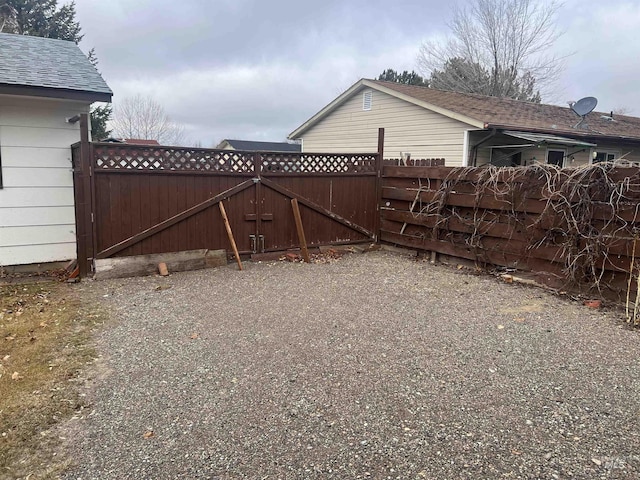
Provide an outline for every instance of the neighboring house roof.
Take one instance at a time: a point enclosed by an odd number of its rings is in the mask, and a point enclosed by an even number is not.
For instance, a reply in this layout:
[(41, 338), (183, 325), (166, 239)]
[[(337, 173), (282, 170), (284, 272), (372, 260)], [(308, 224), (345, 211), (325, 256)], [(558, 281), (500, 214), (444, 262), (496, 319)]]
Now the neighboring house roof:
[(244, 151), (257, 151), (280, 152), (301, 152), (301, 145), (299, 144), (283, 142), (272, 142), (252, 141), (228, 139), (224, 139), (216, 148), (223, 148), (227, 145), (231, 146), (234, 149)]
[(493, 128), (508, 129), (586, 137), (605, 137), (623, 139), (640, 140), (640, 118), (620, 115), (614, 115), (613, 120), (605, 118), (610, 114), (593, 111), (587, 115), (586, 120), (580, 128), (574, 127), (581, 120), (570, 108), (552, 105), (531, 103), (510, 99), (447, 91), (424, 87), (382, 81), (362, 79), (293, 132), (288, 138), (296, 138), (336, 108), (355, 92), (364, 88), (372, 88), (479, 128)]
[(13, 34), (0, 33), (0, 93), (74, 99), (81, 100), (110, 102), (113, 93), (101, 76), (85, 55), (74, 42), (54, 39)]
[(130, 144), (143, 145), (160, 145), (160, 144), (157, 140), (147, 139), (123, 139), (124, 143)]
[(107, 143), (119, 143), (139, 145), (161, 145), (157, 140), (147, 139), (128, 139), (112, 137), (109, 137), (100, 141)]

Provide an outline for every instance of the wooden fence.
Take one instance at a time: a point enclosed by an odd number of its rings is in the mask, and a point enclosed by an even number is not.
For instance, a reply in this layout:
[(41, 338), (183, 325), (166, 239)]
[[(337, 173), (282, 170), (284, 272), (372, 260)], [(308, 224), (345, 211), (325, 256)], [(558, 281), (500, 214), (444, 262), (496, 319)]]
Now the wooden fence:
[(299, 204), (308, 245), (381, 241), (469, 260), (482, 265), (493, 265), (535, 272), (539, 280), (557, 287), (596, 290), (621, 297), (631, 288), (636, 288), (639, 268), (634, 258), (640, 255), (640, 169), (601, 164), (588, 168), (560, 170), (550, 167), (505, 169), (444, 167), (442, 159), (411, 160), (414, 166), (399, 166), (400, 160), (383, 160), (384, 130), (379, 131), (378, 152), (351, 154), (252, 152), (88, 142), (86, 115), (81, 118), (82, 141), (72, 147), (79, 265), (82, 276), (91, 271), (94, 259), (201, 249), (228, 249), (228, 237), (217, 204), (223, 201), (241, 254), (280, 251), (300, 246), (291, 201), (295, 198)]
[[(376, 210), (377, 154), (321, 155), (257, 152), (219, 151), (199, 149), (156, 147), (94, 143), (86, 147), (91, 163), (83, 168), (89, 175), (89, 185), (78, 195), (78, 206), (90, 210), (91, 216), (78, 231), (90, 270), (92, 259), (200, 249), (229, 249), (229, 242), (217, 204), (223, 201), (240, 253), (246, 254), (285, 250), (299, 245), (291, 201), (295, 197), (301, 206), (306, 237), (309, 245), (374, 241), (378, 219)], [(74, 147), (74, 159), (81, 159), (82, 144)], [(78, 185), (85, 185), (80, 172)], [(78, 218), (85, 218), (84, 212), (78, 212)], [(88, 191), (91, 202), (84, 201)]]
[(576, 288), (625, 297), (631, 276), (634, 290), (636, 277), (635, 256), (640, 254), (640, 245), (634, 246), (640, 230), (640, 170), (636, 168), (617, 168), (610, 164), (581, 169), (558, 170), (551, 167), (513, 169), (432, 167), (384, 167), (382, 181), (381, 226), (381, 241), (470, 260), (483, 265), (495, 265), (536, 272), (539, 280), (560, 288)]
[[(320, 153), (249, 152), (226, 150), (88, 142), (87, 119), (85, 115), (81, 119), (82, 142), (72, 146), (78, 247), (78, 260), (81, 277), (91, 272), (94, 259), (206, 249), (229, 249), (229, 241), (218, 203), (223, 202), (240, 254), (248, 254), (281, 251), (300, 246), (291, 200), (295, 198), (300, 206), (305, 237), (309, 246), (377, 241), (380, 218), (378, 212), (384, 131), (379, 131), (379, 151), (372, 153)], [(442, 162), (425, 160), (424, 164), (437, 164)]]

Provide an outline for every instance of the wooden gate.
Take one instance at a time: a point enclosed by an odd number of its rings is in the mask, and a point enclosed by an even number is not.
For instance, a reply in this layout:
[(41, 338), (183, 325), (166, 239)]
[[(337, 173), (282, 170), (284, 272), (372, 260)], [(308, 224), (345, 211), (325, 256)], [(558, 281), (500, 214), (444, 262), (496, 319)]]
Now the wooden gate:
[(157, 146), (145, 146), (111, 143), (91, 143), (84, 141), (71, 147), (74, 169), (79, 266), (83, 276), (92, 271), (93, 259), (200, 249), (229, 249), (229, 242), (217, 204), (223, 201), (240, 252), (244, 254), (285, 250), (299, 245), (291, 204), (294, 197), (300, 205), (308, 245), (323, 245), (376, 240), (379, 158), (379, 154), (328, 154), (252, 152)]

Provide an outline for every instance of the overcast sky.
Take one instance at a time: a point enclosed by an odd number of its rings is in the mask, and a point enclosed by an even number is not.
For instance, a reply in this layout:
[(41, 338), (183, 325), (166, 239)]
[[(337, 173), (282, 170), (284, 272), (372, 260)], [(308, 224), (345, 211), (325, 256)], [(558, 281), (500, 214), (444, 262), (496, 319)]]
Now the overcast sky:
[[(208, 147), (224, 138), (279, 141), (361, 77), (375, 78), (386, 68), (415, 70), (419, 46), (425, 40), (447, 35), (447, 23), (451, 13), (449, 3), (441, 0), (353, 0), (179, 0), (76, 0), (77, 14), (85, 35), (80, 47), (85, 51), (95, 46), (101, 72), (113, 91), (115, 109), (120, 99), (139, 93), (153, 96), (162, 104), (172, 119), (184, 125), (191, 144), (197, 141)], [(560, 55), (570, 54), (553, 98), (544, 99), (553, 104), (588, 96), (599, 98), (598, 110), (605, 111), (625, 106), (635, 115), (640, 115), (640, 90), (637, 86), (640, 78), (640, 0), (566, 0), (558, 18), (558, 28), (565, 32), (555, 47)]]

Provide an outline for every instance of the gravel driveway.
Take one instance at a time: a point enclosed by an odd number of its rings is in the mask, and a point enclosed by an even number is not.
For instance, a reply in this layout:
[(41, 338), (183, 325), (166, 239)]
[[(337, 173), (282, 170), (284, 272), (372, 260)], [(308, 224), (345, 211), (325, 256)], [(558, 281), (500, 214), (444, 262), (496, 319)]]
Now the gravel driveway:
[(640, 353), (639, 332), (622, 327), (619, 313), (593, 310), (537, 289), (510, 284), (386, 252), (348, 255), (330, 264), (247, 263), (244, 273), (230, 267), (158, 277), (83, 283), (79, 288), (85, 298), (95, 298), (111, 310), (114, 321), (96, 338), (101, 355), (85, 388), (91, 405), (64, 427), (71, 457), (77, 464), (67, 479), (271, 479), (308, 478), (493, 479), (640, 478)]

